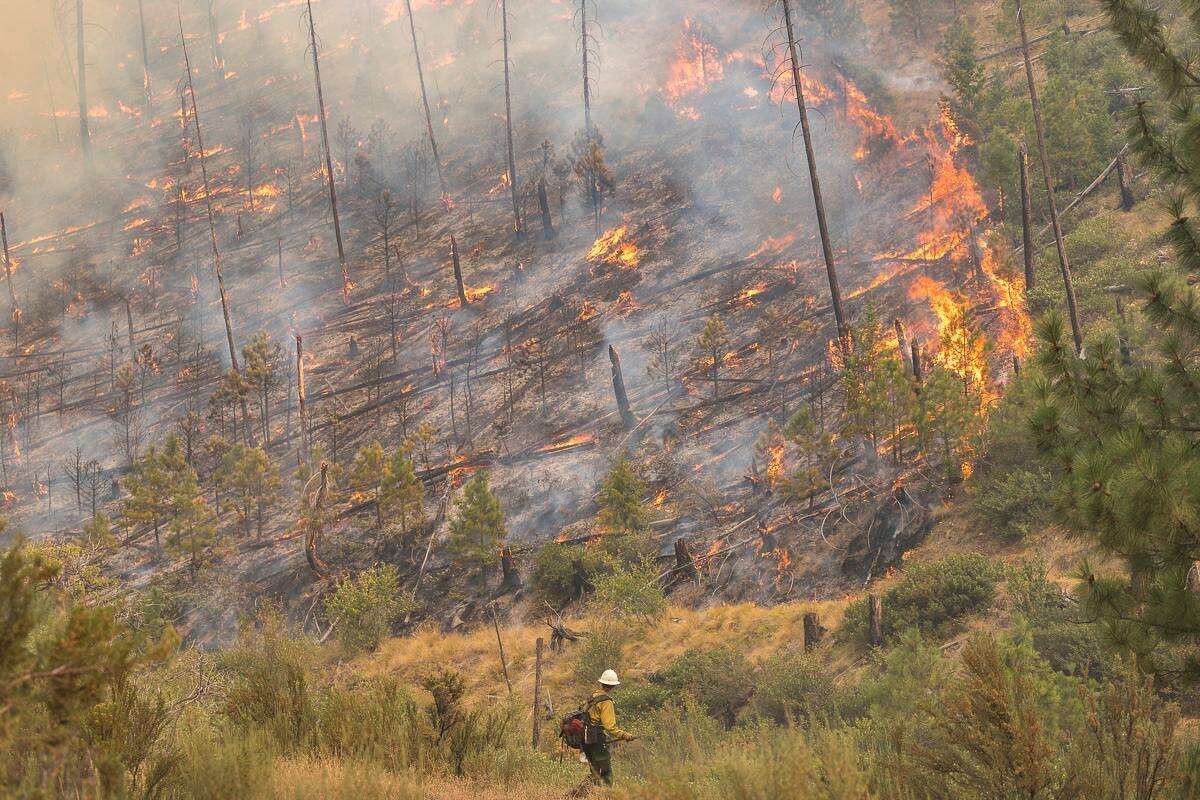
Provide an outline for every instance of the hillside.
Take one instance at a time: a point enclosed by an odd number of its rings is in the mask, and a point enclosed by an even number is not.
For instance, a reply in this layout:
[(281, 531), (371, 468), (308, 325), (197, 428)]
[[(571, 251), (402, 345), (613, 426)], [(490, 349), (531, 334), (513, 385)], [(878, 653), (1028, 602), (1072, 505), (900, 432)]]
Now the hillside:
[(1196, 682), (1200, 677), (1199, 324), (1195, 310), (1197, 176), (1193, 9), (1105, 3), (777, 2), (478, 2), (474, 0), (143, 0), (19, 2), (0, 80), (0, 214), (7, 318), (0, 322), (0, 619), (0, 785), (13, 797), (564, 797), (587, 771), (558, 741), (558, 721), (584, 699), (603, 669), (619, 670), (619, 722), (640, 738), (613, 746), (616, 786), (595, 793), (621, 798), (1187, 798), (1200, 786)]

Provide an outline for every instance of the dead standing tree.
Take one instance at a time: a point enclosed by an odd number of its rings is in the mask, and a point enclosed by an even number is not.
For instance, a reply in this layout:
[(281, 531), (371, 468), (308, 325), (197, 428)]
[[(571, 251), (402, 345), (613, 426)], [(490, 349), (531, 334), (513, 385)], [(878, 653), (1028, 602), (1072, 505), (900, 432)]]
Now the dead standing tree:
[(319, 65), (319, 56), (311, 0), (306, 0), (306, 15), (308, 23), (315, 83), (324, 152), (325, 170), (339, 261), (343, 284), (343, 299), (349, 301), (350, 282), (340, 223), (328, 131), (328, 125)]
[(1041, 112), (1031, 60), (1023, 10), (1020, 0), (1018, 0), (1016, 13), (1031, 106), (1034, 120), (1039, 159), (1047, 195), (1047, 200), (1060, 268), (1064, 283), (1068, 312), (1076, 353), (1082, 353), (1083, 340), (1068, 257), (1065, 248), (1053, 187), (1045, 143)]
[(411, 0), (405, 0), (405, 5), (410, 25), (411, 40), (421, 93), (421, 97), (426, 125), (426, 130), (439, 182), (439, 186), (443, 203), (449, 208), (449, 196), (432, 123), (432, 119), (419, 48)]
[(83, 0), (75, 0), (76, 18), (77, 74), (77, 90), (79, 110), (81, 146), (85, 159), (90, 162), (92, 152), (87, 99), (86, 68), (86, 61), (84, 27), (84, 11)]
[(144, 0), (138, 0), (138, 12), (141, 48), (143, 65), (143, 86), (145, 94), (146, 106), (149, 109), (152, 103), (152, 89), (149, 64), (148, 47), (144, 9)]
[(587, 0), (580, 0), (579, 12), (582, 73), (582, 88), (584, 111), (584, 133), (586, 140), (586, 154), (587, 162), (586, 179), (588, 183), (587, 194), (592, 209), (594, 226), (598, 234), (600, 230), (600, 190), (596, 167), (599, 146), (596, 139), (591, 112), (591, 85), (590, 64), (592, 57), (591, 47), (595, 40), (594, 36), (589, 34)]
[(800, 73), (799, 50), (795, 34), (790, 0), (782, 0), (788, 47), (788, 58), (796, 101), (799, 112), (802, 135), (817, 219), (824, 263), (826, 267), (831, 296), (831, 301), (839, 337), (843, 347), (848, 346), (849, 329), (844, 313), (827, 219), (818, 174), (810, 126)]
[(1019, 175), (1020, 179), (1023, 263), (1025, 282), (1025, 289), (1026, 297), (1033, 290), (1035, 283), (1035, 275), (1033, 255), (1032, 211), (1028, 177), (1028, 153), (1023, 141), (1019, 150)]
[(509, 40), (507, 0), (500, 0), (502, 31), (504, 71), (505, 120), (509, 186), (512, 205), (515, 235), (521, 236), (523, 232), (520, 211), (515, 161), (512, 119), (511, 86), (510, 79), (511, 63), (509, 55)]
[[(214, 267), (222, 309), (232, 372), (240, 379), (240, 371), (228, 302), (221, 265), (221, 257), (218, 244), (207, 163), (190, 59), (188, 51), (181, 13), (178, 20), (186, 71), (187, 87), (196, 134), (196, 141), (201, 169), (207, 219), (210, 233), (210, 241)], [(242, 435), (244, 443), (249, 444), (249, 418), (247, 402), (244, 393), (238, 392), (243, 420)]]
[(13, 279), (13, 268), (9, 249), (5, 216), (0, 211), (0, 242), (2, 242), (6, 283), (10, 299), (11, 317), (13, 324), (14, 350), (19, 349), (19, 338), (21, 311), (15, 291)]

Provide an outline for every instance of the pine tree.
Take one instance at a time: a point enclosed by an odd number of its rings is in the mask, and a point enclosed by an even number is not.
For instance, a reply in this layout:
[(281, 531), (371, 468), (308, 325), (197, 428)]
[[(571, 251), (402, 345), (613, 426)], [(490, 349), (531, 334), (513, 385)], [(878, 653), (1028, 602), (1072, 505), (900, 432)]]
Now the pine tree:
[(194, 579), (203, 563), (205, 554), (216, 541), (216, 516), (208, 505), (200, 490), (195, 474), (189, 468), (176, 485), (171, 500), (172, 511), (171, 528), (168, 544), (174, 552), (187, 557), (190, 575)]
[[(1165, 101), (1174, 104), (1165, 124), (1150, 101), (1140, 103), (1134, 112), (1131, 134), (1135, 151), (1177, 194), (1170, 209), (1175, 219), (1165, 236), (1177, 255), (1178, 269), (1160, 268), (1138, 277), (1137, 286), (1144, 296), (1149, 341), (1158, 348), (1157, 358), (1129, 366), (1115, 337), (1105, 336), (1090, 342), (1083, 355), (1075, 358), (1061, 317), (1052, 314), (1039, 324), (1038, 363), (1044, 376), (1035, 386), (1035, 405), (1030, 418), (1032, 438), (1058, 468), (1065, 520), (1093, 542), (1101, 554), (1125, 561), (1126, 576), (1096, 575), (1085, 562), (1078, 590), (1086, 612), (1100, 620), (1111, 638), (1141, 656), (1148, 666), (1160, 644), (1174, 644), (1187, 653), (1190, 677), (1200, 679), (1200, 541), (1195, 534), (1200, 506), (1200, 298), (1190, 280), (1200, 265), (1200, 240), (1189, 218), (1200, 195), (1200, 160), (1191, 141), (1200, 118), (1191, 97), (1199, 82), (1182, 50), (1173, 51), (1157, 11), (1132, 0), (1103, 0), (1108, 22), (1132, 56), (1154, 76)], [(1187, 28), (1189, 53), (1200, 39), (1200, 26), (1192, 16)]]
[(598, 519), (601, 525), (610, 532), (619, 535), (644, 533), (648, 527), (647, 510), (643, 499), (646, 493), (645, 484), (635, 472), (627, 458), (621, 456), (616, 460), (602, 485), (599, 500), (600, 510)]
[(406, 448), (402, 447), (396, 450), (388, 464), (380, 489), (379, 504), (389, 518), (394, 516), (398, 518), (402, 540), (406, 538), (411, 526), (422, 524), (424, 517), (423, 505), (424, 495), (424, 486), (416, 475), (413, 463)]
[(257, 534), (261, 537), (265, 510), (279, 500), (280, 480), (278, 467), (272, 463), (263, 448), (234, 445), (223, 455), (218, 472), (218, 483), (234, 496), (239, 518), (248, 534), (251, 517), (255, 517)]
[(127, 523), (135, 525), (149, 525), (153, 527), (156, 547), (160, 545), (160, 535), (161, 527), (168, 517), (171, 492), (170, 479), (163, 467), (157, 448), (152, 445), (144, 455), (133, 463), (131, 470), (125, 481), (125, 487), (129, 494), (123, 505), (123, 515)]
[(960, 17), (951, 23), (938, 46), (938, 64), (943, 78), (953, 91), (955, 99), (954, 109), (956, 119), (968, 119), (974, 124), (978, 124), (980, 100), (985, 87), (986, 73), (977, 53), (977, 43), (971, 27), (966, 19)]
[(383, 512), (381, 496), (381, 484), (385, 478), (385, 457), (382, 445), (377, 440), (359, 449), (349, 467), (348, 488), (353, 494), (351, 500), (356, 503), (372, 500), (375, 506), (377, 527), (383, 528)]
[(713, 315), (706, 322), (697, 340), (697, 345), (702, 361), (707, 367), (712, 383), (714, 400), (719, 396), (719, 370), (726, 354), (726, 349), (729, 344), (729, 338), (726, 326), (719, 316)]
[(243, 348), (243, 370), (242, 377), (248, 389), (254, 392), (259, 406), (260, 432), (261, 440), (265, 446), (270, 437), (270, 396), (281, 384), (279, 369), (281, 358), (281, 348), (279, 344), (272, 341), (268, 334), (260, 331), (252, 339), (250, 343)]
[(451, 547), (456, 556), (465, 561), (476, 561), (483, 571), (498, 562), (501, 548), (507, 536), (505, 516), (498, 499), (489, 488), (487, 472), (481, 470), (465, 485), (463, 494), (456, 503), (456, 518), (451, 521)]

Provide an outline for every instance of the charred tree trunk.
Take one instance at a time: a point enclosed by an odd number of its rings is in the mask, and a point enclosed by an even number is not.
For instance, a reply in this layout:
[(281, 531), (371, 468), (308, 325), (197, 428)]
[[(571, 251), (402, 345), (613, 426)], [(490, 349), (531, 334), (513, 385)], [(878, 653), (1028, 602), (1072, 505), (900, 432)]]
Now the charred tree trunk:
[(297, 389), (298, 412), (300, 429), (300, 444), (298, 449), (299, 461), (304, 464), (308, 459), (309, 443), (309, 430), (306, 403), (305, 378), (303, 358), (302, 336), (295, 333), (296, 355)]
[(514, 590), (521, 585), (520, 575), (510, 549), (505, 547), (501, 553), (502, 579), (502, 588), (509, 591)]
[[(192, 116), (195, 124), (198, 151), (202, 174), (206, 209), (215, 274), (217, 279), (232, 371), (240, 376), (240, 370), (232, 327), (228, 301), (223, 278), (220, 252), (218, 246), (214, 214), (201, 127), (191, 68), (181, 16), (179, 23), (186, 70), (188, 93), (191, 103)], [(243, 442), (249, 445), (249, 416), (245, 394), (239, 393), (243, 424), (242, 433)]]
[(532, 748), (536, 751), (540, 745), (541, 722), (542, 714), (540, 706), (543, 649), (544, 643), (542, 637), (537, 637), (535, 645), (535, 659), (532, 710)]
[(625, 427), (632, 427), (636, 421), (631, 411), (623, 377), (619, 356), (614, 347), (610, 345), (608, 349), (608, 353), (611, 365), (612, 381), (615, 398), (622, 421)]
[(843, 347), (848, 347), (849, 330), (843, 308), (831, 241), (817, 170), (810, 126), (800, 74), (799, 54), (794, 31), (790, 0), (782, 0), (788, 42), (791, 72), (798, 110), (800, 115), (802, 134), (819, 230), (823, 259), (826, 267), (831, 296), (831, 301), (839, 337)]
[(124, 298), (124, 303), (127, 321), (127, 337), (130, 354), (129, 359), (132, 364), (136, 359), (136, 350), (134, 334), (133, 318), (130, 298), (127, 294)]
[(588, 161), (589, 199), (592, 207), (594, 227), (598, 235), (600, 229), (600, 201), (596, 163), (597, 147), (594, 136), (590, 104), (591, 84), (589, 70), (590, 55), (587, 16), (587, 0), (580, 0), (582, 72), (582, 84), (585, 121), (585, 132), (588, 148)]
[(217, 70), (223, 73), (225, 65), (221, 45), (219, 30), (216, 18), (215, 5), (215, 0), (207, 0), (207, 16), (210, 38), (210, 43), (214, 65)]
[(806, 612), (803, 617), (803, 646), (805, 652), (810, 652), (818, 645), (825, 632), (825, 628), (820, 623), (817, 613), (813, 612)]
[(152, 89), (149, 64), (148, 47), (144, 9), (144, 0), (138, 0), (138, 12), (140, 32), (140, 37), (143, 65), (143, 85), (147, 109), (151, 108), (152, 100)]
[(1125, 154), (1117, 156), (1117, 165), (1116, 169), (1120, 194), (1120, 208), (1124, 211), (1131, 211), (1135, 204), (1135, 198), (1132, 187), (1132, 171)]
[(21, 312), (15, 291), (13, 279), (13, 273), (4, 214), (0, 211), (0, 243), (2, 241), (6, 283), (10, 301), (13, 326), (14, 350), (19, 349), (19, 339)]
[(427, 133), (436, 170), (443, 204), (449, 206), (449, 196), (432, 123), (432, 118), (419, 49), (411, 0), (404, 0), (409, 20), (413, 51), (419, 82)]
[(1033, 242), (1031, 201), (1028, 177), (1028, 153), (1025, 145), (1022, 141), (1019, 152), (1019, 167), (1021, 194), (1021, 213), (1024, 273), (1025, 279), (1025, 290), (1027, 297), (1035, 285), (1035, 274), (1033, 256)]
[(691, 555), (685, 538), (681, 537), (675, 541), (673, 548), (675, 560), (675, 579), (685, 578), (691, 581), (697, 581), (699, 576), (694, 560)]
[(552, 221), (550, 208), (545, 180), (543, 177), (538, 183), (538, 202), (542, 220), (543, 238), (547, 240), (554, 238), (555, 232)]
[(84, 34), (84, 15), (83, 0), (76, 0), (75, 5), (76, 15), (77, 85), (80, 125), (81, 148), (86, 161), (90, 162), (92, 151), (91, 139), (89, 127), (89, 116), (87, 100), (86, 67), (85, 39)]
[(451, 255), (453, 272), (456, 284), (456, 290), (462, 307), (466, 307), (470, 303), (466, 292), (461, 267), (460, 257), (456, 237), (452, 233), (450, 238), (451, 248)]
[(1023, 10), (1020, 0), (1017, 2), (1017, 20), (1034, 123), (1040, 163), (1047, 195), (1047, 199), (1059, 262), (1064, 284), (1069, 317), (1076, 354), (1082, 353), (1083, 340), (1069, 260), (1065, 248), (1053, 187), (1045, 143), (1040, 104), (1038, 98), (1033, 72)]
[(322, 135), (322, 142), (324, 149), (325, 170), (341, 274), (343, 282), (343, 299), (349, 301), (350, 283), (342, 236), (332, 164), (331, 150), (329, 143), (327, 119), (319, 63), (319, 57), (315, 33), (315, 23), (310, 0), (306, 0), (314, 74)]
[(911, 346), (911, 360), (912, 368), (918, 393), (923, 380), (921, 353), (920, 344), (918, 340), (914, 339)]
[(313, 518), (310, 520), (305, 542), (305, 555), (310, 568), (317, 577), (324, 578), (327, 571), (327, 566), (319, 557), (317, 550), (322, 532), (323, 522), (322, 518), (328, 483), (327, 475), (328, 463), (323, 462), (320, 466), (319, 478), (320, 482), (316, 497), (312, 506)]
[(903, 323), (898, 317), (894, 319), (894, 327), (897, 338), (898, 350), (902, 366), (909, 358), (910, 346), (906, 331)]
[(868, 640), (870, 645), (874, 647), (880, 646), (884, 643), (883, 630), (883, 612), (881, 598), (875, 594), (868, 595)]
[(56, 144), (61, 144), (62, 141), (60, 128), (57, 113), (57, 106), (53, 90), (53, 86), (47, 66), (44, 61), (43, 68), (47, 89), (47, 93), (50, 110), (50, 114), (56, 139)]
[(509, 185), (510, 191), (514, 224), (514, 233), (519, 236), (523, 233), (520, 211), (515, 160), (512, 115), (510, 75), (509, 42), (507, 7), (507, 0), (501, 0), (502, 37), (503, 41), (505, 110), (506, 134)]

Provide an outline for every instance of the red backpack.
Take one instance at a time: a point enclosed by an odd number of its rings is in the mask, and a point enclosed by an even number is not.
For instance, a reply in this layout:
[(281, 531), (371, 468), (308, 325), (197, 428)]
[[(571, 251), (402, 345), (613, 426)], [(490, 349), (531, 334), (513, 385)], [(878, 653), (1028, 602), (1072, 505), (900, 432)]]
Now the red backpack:
[(586, 745), (598, 744), (604, 741), (604, 727), (593, 722), (589, 710), (597, 703), (610, 699), (605, 693), (589, 699), (583, 708), (574, 712), (562, 720), (560, 724), (560, 737), (566, 746), (576, 749), (581, 749)]

